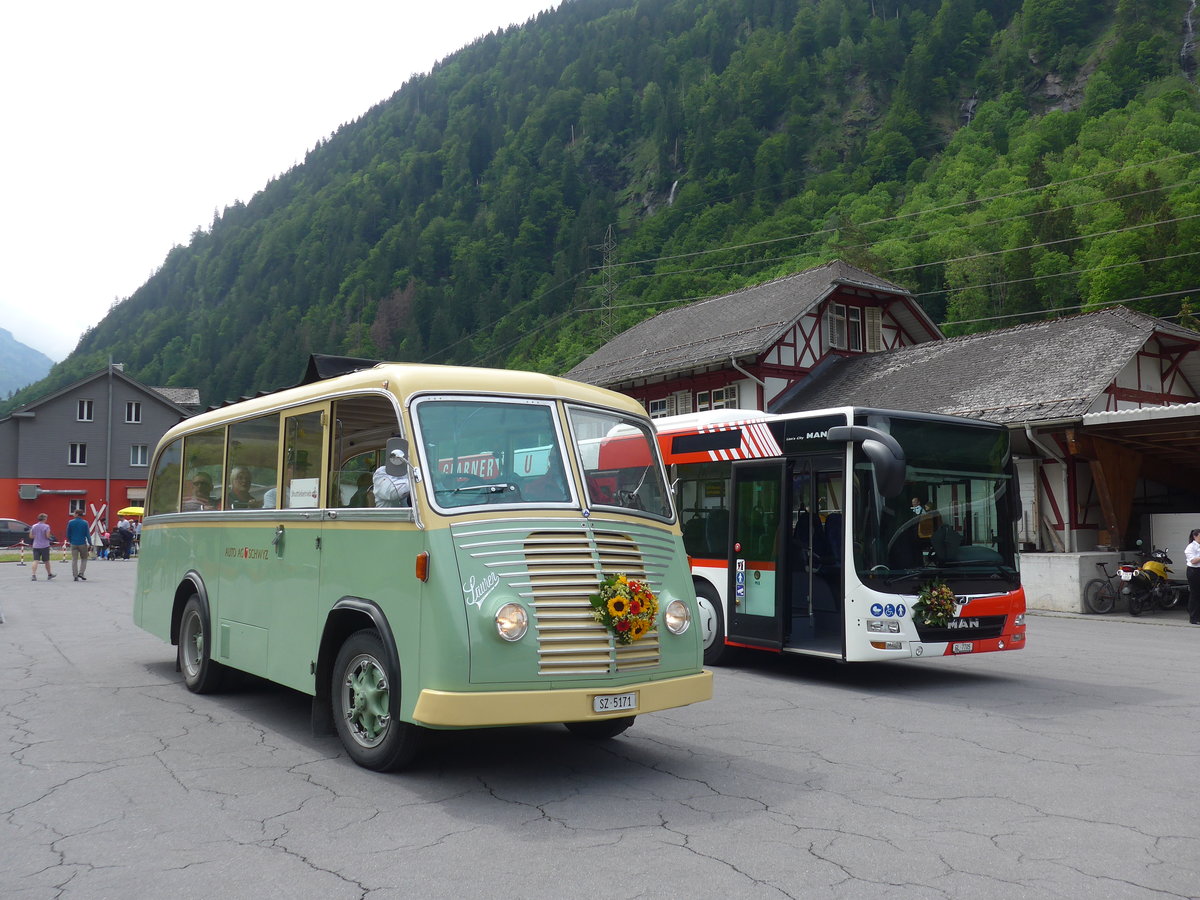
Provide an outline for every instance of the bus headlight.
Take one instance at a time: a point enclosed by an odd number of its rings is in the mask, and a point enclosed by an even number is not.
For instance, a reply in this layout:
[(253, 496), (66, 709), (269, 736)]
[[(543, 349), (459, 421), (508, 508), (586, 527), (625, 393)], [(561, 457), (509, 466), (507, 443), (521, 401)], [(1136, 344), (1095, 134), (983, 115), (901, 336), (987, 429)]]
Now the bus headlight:
[(667, 628), (672, 634), (681, 635), (686, 632), (691, 623), (691, 612), (685, 603), (678, 599), (674, 599), (666, 606), (663, 617), (663, 621)]
[(520, 640), (528, 630), (528, 617), (524, 607), (517, 603), (510, 602), (505, 604), (497, 611), (495, 619), (498, 632), (501, 638), (507, 641), (514, 642)]

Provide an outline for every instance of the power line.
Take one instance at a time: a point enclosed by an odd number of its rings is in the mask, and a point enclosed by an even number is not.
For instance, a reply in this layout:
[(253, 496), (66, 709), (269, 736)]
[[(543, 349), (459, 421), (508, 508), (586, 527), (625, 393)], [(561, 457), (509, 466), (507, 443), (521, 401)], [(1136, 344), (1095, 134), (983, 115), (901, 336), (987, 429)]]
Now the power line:
[[(1164, 163), (1200, 154), (1197, 150), (1129, 165), (1060, 181), (1020, 189), (1010, 192), (962, 201), (953, 204), (914, 211), (853, 224), (859, 229), (875, 225), (890, 223), (931, 213), (944, 212), (966, 206), (1010, 198), (1035, 191), (1041, 191), (1107, 175), (1112, 175), (1153, 164)], [(746, 249), (787, 241), (798, 240), (830, 234), (839, 231), (838, 226), (806, 232), (722, 247), (679, 254), (614, 263), (614, 267), (629, 267), (652, 263), (667, 262), (722, 252)], [(1063, 207), (1059, 209), (1070, 209), (1075, 207)], [(1168, 189), (1157, 188), (1149, 190)]]
[[(1034, 310), (973, 319), (957, 320), (937, 323), (937, 327), (979, 323), (1042, 314), (1050, 312), (1058, 312), (1082, 309), (1093, 307), (1097, 309), (1111, 307), (1144, 300), (1148, 300), (1194, 293), (1200, 293), (1200, 287), (1182, 290), (1128, 298), (1092, 304), (1080, 304), (1050, 309)], [(1177, 316), (1162, 318), (1179, 318)]]
[[(1076, 183), (1108, 175), (1113, 175), (1154, 164), (1160, 164), (1200, 155), (1198, 150), (1131, 164), (1117, 168), (999, 194), (877, 219), (854, 225), (859, 228), (899, 221), (928, 213), (941, 212)], [(609, 281), (603, 287), (612, 295), (611, 274), (615, 268), (626, 268), (638, 265), (688, 259), (715, 253), (729, 252), (834, 233), (839, 228), (828, 228), (810, 232), (681, 254), (624, 262), (610, 262), (599, 267)], [(947, 263), (967, 261), (1010, 252), (1028, 250), (1166, 224), (1173, 224), (1200, 216), (1196, 214), (1100, 232), (983, 253), (885, 270), (888, 274)], [(1192, 182), (1178, 182), (1112, 197), (1103, 197), (1067, 206), (1031, 212), (981, 223), (969, 223), (949, 228), (942, 231), (910, 236), (909, 239), (926, 239), (958, 230), (992, 226), (1006, 222), (1056, 212), (1063, 212), (1105, 202), (1112, 202), (1185, 186)], [(775, 257), (755, 259), (689, 269), (633, 275), (633, 279), (659, 278), (675, 275), (690, 275), (702, 272), (757, 265), (763, 266), (795, 259), (810, 253), (794, 253)], [(563, 313), (553, 317), (544, 324), (497, 348), (493, 348), (485, 357), (512, 346), (533, 333), (540, 331), (571, 313), (600, 311), (602, 315), (609, 315), (607, 328), (612, 329), (612, 305), (608, 303), (598, 308), (569, 306)], [(1070, 273), (1052, 273), (1048, 275), (956, 288), (946, 288), (913, 296), (947, 293), (975, 288), (995, 287), (1072, 274), (1079, 274), (1140, 263), (1123, 263), (1110, 266), (1104, 266), (1076, 270)], [(579, 272), (524, 303), (518, 304), (507, 312), (506, 316), (597, 270), (593, 265)], [(707, 295), (697, 297), (663, 301), (654, 301), (643, 304), (622, 304), (622, 308), (632, 309), (641, 306), (675, 306), (712, 296)], [(477, 336), (495, 323), (476, 329), (434, 354), (438, 356)], [(1188, 253), (1139, 262), (1143, 264), (1193, 255)], [(846, 249), (861, 249), (875, 246), (878, 242), (873, 241), (847, 247)], [(1051, 309), (1010, 315), (1015, 316), (1052, 312), (1056, 310)], [(958, 320), (964, 322), (990, 321), (992, 319)], [(1133, 302), (1144, 298), (1127, 298), (1124, 302)], [(1168, 296), (1173, 294), (1161, 294), (1153, 297)], [(998, 316), (1002, 319), (1012, 316)]]
[(967, 285), (960, 287), (948, 287), (932, 291), (913, 293), (914, 298), (959, 292), (967, 290), (1007, 286), (1026, 282), (1052, 278), (1071, 276), (1132, 266), (1143, 265), (1198, 255), (1200, 251), (1191, 251), (1186, 253), (1176, 254), (1150, 259), (1140, 259), (1126, 262), (1049, 274), (980, 284)]
[(1167, 224), (1172, 224), (1193, 219), (1200, 218), (1200, 213), (1175, 218), (1134, 225), (1110, 230), (1010, 248), (973, 254), (967, 256), (950, 258), (940, 261), (923, 263), (883, 270), (888, 273), (900, 272), (953, 262), (963, 262), (1001, 254), (1058, 245), (1064, 243), (1098, 237), (1102, 237)]

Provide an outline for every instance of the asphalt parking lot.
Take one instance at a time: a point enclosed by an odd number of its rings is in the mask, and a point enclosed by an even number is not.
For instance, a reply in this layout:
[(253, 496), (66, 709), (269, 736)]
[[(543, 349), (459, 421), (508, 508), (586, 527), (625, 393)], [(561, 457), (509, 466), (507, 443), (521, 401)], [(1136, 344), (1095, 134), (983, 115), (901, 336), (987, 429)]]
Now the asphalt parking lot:
[(355, 767), (332, 737), (311, 735), (305, 696), (253, 680), (222, 696), (192, 696), (179, 684), (172, 647), (137, 629), (129, 618), (136, 562), (91, 562), (85, 584), (55, 559), (58, 580), (31, 584), (28, 567), (0, 563), (0, 712), (6, 749), (0, 757), (0, 896), (7, 898), (408, 898), (716, 897), (779, 898), (1200, 897), (1200, 790), (1193, 778), (1200, 732), (1200, 632), (1181, 611), (1131, 616), (1031, 615), (1027, 649), (974, 657), (854, 667), (754, 654), (717, 670), (713, 701), (641, 718), (622, 738), (599, 744), (578, 741), (558, 726), (443, 733), (413, 770), (384, 776)]

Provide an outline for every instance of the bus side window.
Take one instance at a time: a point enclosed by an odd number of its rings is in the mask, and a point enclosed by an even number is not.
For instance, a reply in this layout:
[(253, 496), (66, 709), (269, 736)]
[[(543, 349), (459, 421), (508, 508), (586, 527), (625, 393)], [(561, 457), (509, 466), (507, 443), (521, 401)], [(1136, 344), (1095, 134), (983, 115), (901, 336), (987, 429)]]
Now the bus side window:
[(219, 426), (188, 436), (184, 442), (184, 465), (187, 475), (183, 488), (182, 511), (189, 512), (221, 509), (225, 483), (223, 468), (225, 444), (225, 426)]
[[(330, 465), (332, 475), (328, 480), (328, 505), (332, 508), (371, 508), (377, 505), (373, 476), (384, 461), (383, 441), (390, 436), (402, 436), (403, 432), (395, 407), (389, 398), (376, 394), (364, 394), (340, 398), (334, 401), (332, 409), (333, 428)], [(380, 505), (400, 505), (387, 503)]]
[(318, 508), (321, 503), (320, 485), (321, 481), (322, 451), (324, 439), (323, 413), (319, 410), (287, 417), (285, 425), (285, 469), (283, 475), (281, 508)]
[(182, 478), (181, 456), (183, 443), (181, 439), (174, 441), (164, 449), (157, 461), (151, 481), (148, 501), (146, 511), (147, 515), (155, 515), (179, 512), (180, 506), (180, 490)]
[(253, 509), (267, 507), (268, 492), (273, 499), (277, 473), (279, 413), (230, 424), (228, 431), (228, 462), (231, 479), (225, 490), (226, 509)]

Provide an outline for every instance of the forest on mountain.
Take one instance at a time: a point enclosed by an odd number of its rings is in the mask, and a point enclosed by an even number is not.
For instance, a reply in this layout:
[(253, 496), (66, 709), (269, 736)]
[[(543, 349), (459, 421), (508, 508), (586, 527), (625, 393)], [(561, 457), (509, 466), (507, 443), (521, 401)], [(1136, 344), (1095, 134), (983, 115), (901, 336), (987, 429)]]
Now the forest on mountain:
[(110, 357), (147, 385), (197, 386), (206, 405), (295, 383), (310, 352), (564, 372), (621, 330), (664, 309), (841, 258), (908, 288), (948, 335), (1082, 311), (1117, 302), (1194, 327), (1200, 263), (1200, 108), (1190, 32), (1193, 0), (568, 0), (528, 23), (478, 39), (337, 132), (246, 203), (228, 208), (170, 253), (146, 284), (115, 307), (43, 381), (14, 395), (0, 412), (105, 366)]

